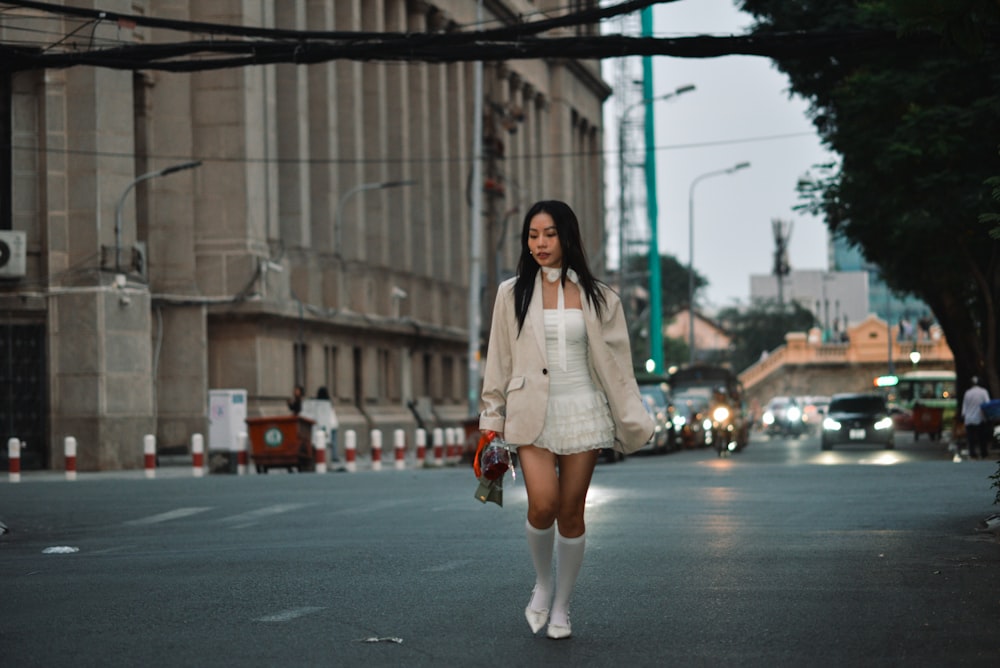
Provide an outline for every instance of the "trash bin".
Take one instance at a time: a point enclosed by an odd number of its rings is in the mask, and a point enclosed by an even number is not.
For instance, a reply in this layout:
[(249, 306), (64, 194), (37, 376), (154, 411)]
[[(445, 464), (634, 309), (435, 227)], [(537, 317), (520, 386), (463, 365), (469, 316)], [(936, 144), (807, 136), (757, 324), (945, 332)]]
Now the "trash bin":
[(931, 440), (938, 440), (941, 438), (943, 417), (944, 408), (923, 405), (918, 403), (914, 407), (912, 412), (913, 420), (913, 428), (914, 440), (918, 439), (920, 434), (928, 434)]
[(301, 471), (315, 471), (315, 453), (311, 438), (313, 420), (298, 415), (283, 415), (281, 416), (247, 418), (248, 434), (251, 445), (251, 456), (258, 473), (265, 473), (271, 468), (275, 467)]

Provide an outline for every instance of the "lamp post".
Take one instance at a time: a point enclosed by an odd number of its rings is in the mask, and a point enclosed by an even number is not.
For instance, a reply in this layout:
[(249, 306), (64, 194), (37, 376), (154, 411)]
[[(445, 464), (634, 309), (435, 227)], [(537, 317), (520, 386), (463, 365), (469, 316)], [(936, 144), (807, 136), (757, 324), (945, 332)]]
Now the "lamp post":
[(626, 200), (625, 187), (625, 129), (629, 114), (638, 107), (655, 102), (672, 98), (695, 89), (695, 85), (687, 85), (676, 88), (673, 92), (658, 96), (641, 100), (627, 106), (621, 114), (618, 125), (619, 135), (618, 141), (619, 191), (619, 239), (618, 246), (619, 274), (624, 276), (624, 229)]
[(693, 365), (695, 361), (694, 302), (694, 273), (693, 264), (694, 242), (694, 188), (700, 181), (710, 177), (731, 174), (739, 170), (751, 167), (749, 162), (741, 162), (727, 169), (716, 170), (699, 175), (692, 182), (689, 189), (689, 268), (688, 298), (689, 312), (689, 363)]
[(138, 184), (146, 180), (158, 177), (165, 176), (181, 171), (199, 167), (203, 161), (197, 160), (170, 166), (163, 169), (142, 174), (131, 182), (125, 189), (117, 202), (115, 212), (115, 267), (117, 272), (121, 272), (121, 243), (123, 223), (122, 209), (127, 195)]
[(348, 190), (339, 198), (338, 205), (335, 213), (334, 226), (334, 240), (335, 246), (334, 255), (342, 259), (341, 248), (341, 238), (343, 223), (343, 211), (347, 201), (356, 194), (367, 191), (414, 185), (418, 182), (411, 180), (395, 180), (393, 181), (363, 183)]

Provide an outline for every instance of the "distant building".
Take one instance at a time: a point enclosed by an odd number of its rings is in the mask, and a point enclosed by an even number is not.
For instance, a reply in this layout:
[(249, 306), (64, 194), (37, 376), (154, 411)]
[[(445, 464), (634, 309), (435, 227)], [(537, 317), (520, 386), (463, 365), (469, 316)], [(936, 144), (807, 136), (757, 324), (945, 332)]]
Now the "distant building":
[[(367, 446), (369, 430), (457, 425), (467, 418), (480, 388), (469, 388), (470, 350), (487, 331), (497, 280), (513, 272), (520, 249), (520, 218), (534, 200), (553, 198), (569, 201), (579, 216), (587, 249), (600, 249), (604, 235), (602, 102), (611, 94), (596, 62), (559, 57), (485, 64), (483, 79), (483, 137), (474, 137), (475, 64), (338, 60), (307, 65), (290, 63), (186, 72), (70, 67), (48, 71), (0, 71), (0, 148), (0, 228), (20, 240), (19, 273), (0, 279), (0, 418), (6, 435), (28, 441), (24, 467), (62, 466), (62, 440), (76, 437), (80, 470), (142, 468), (144, 435), (155, 435), (159, 448), (186, 448), (195, 433), (208, 433), (209, 388), (246, 389), (248, 417), (289, 413), (286, 399), (299, 383), (311, 397), (321, 385), (329, 389), (343, 429), (356, 429), (359, 450)], [(445, 0), (177, 2), (173, 0), (118, 1), (110, 8), (154, 18), (290, 31), (444, 33), (511, 24), (597, 5), (597, 1), (499, 0), (487, 2), (479, 25), (476, 0)], [(0, 41), (23, 49), (154, 44), (191, 39), (191, 33), (121, 21), (92, 21), (15, 7), (2, 10)], [(482, 331), (470, 333), (470, 192), (484, 191)], [(470, 183), (475, 147), (484, 147), (483, 183)], [(154, 172), (196, 159), (200, 166), (154, 179)], [(597, 34), (594, 26), (566, 29), (576, 35)], [(53, 0), (75, 9), (96, 4)]]
[[(782, 297), (785, 303), (797, 303), (814, 315), (817, 326), (821, 328), (827, 340), (834, 338), (837, 333), (845, 331), (848, 325), (860, 322), (869, 315), (868, 273), (860, 271), (793, 270), (782, 282)], [(777, 278), (772, 275), (751, 275), (750, 302), (777, 301), (779, 293)]]
[[(725, 330), (714, 321), (695, 312), (694, 319), (695, 361), (710, 363), (728, 359), (732, 342), (731, 338)], [(673, 316), (670, 322), (665, 326), (665, 335), (670, 338), (679, 339), (690, 343), (690, 310), (682, 310)]]

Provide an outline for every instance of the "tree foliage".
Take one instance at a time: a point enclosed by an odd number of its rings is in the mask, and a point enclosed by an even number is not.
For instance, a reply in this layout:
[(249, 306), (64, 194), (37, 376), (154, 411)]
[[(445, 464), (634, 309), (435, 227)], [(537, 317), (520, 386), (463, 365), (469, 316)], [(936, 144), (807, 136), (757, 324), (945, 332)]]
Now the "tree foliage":
[(1000, 210), (994, 191), (1000, 171), (1000, 52), (995, 38), (1000, 25), (1000, 4), (993, 0), (799, 0), (742, 0), (741, 6), (758, 19), (754, 31), (763, 34), (798, 30), (893, 29), (899, 34), (931, 30), (940, 36), (940, 46), (916, 58), (912, 51), (893, 50), (775, 58), (778, 67), (789, 76), (792, 91), (809, 101), (812, 119), (825, 144), (841, 156), (840, 164), (823, 168), (802, 183), (804, 207), (825, 215), (830, 230), (860, 248), (867, 259), (878, 267), (892, 289), (916, 294), (932, 308), (954, 354), (961, 385), (974, 373), (987, 379), (994, 396), (1000, 388), (997, 365), (997, 306), (1000, 295), (1000, 249), (990, 234)]
[(748, 309), (731, 307), (721, 310), (717, 317), (718, 322), (725, 327), (731, 338), (732, 344), (729, 362), (737, 374), (757, 361), (765, 354), (784, 344), (786, 333), (807, 331), (816, 323), (813, 313), (795, 301), (783, 306), (774, 300), (761, 303), (756, 303)]
[[(660, 255), (661, 303), (662, 313), (665, 321), (677, 313), (688, 308), (689, 271), (687, 266), (679, 262), (675, 256), (669, 255)], [(633, 255), (626, 259), (627, 274), (632, 277), (641, 277), (642, 285), (648, 285), (648, 260), (646, 256), (639, 256)], [(709, 284), (707, 279), (695, 269), (694, 274), (694, 297), (697, 305), (699, 292)]]
[[(631, 308), (630, 328), (633, 344), (633, 363), (636, 369), (641, 369), (648, 355), (649, 293), (649, 266), (647, 256), (633, 255), (626, 258), (626, 285), (641, 285), (644, 289), (640, 291), (644, 299), (626, 299), (627, 303)], [(688, 308), (689, 274), (688, 267), (671, 255), (660, 255), (661, 287), (660, 291), (662, 320), (664, 326), (668, 325), (676, 314)], [(689, 356), (687, 340), (665, 337), (663, 343), (663, 358), (666, 365), (685, 363)], [(694, 270), (694, 295), (696, 304), (699, 291), (708, 285), (707, 279)], [(625, 288), (625, 296), (636, 292)]]

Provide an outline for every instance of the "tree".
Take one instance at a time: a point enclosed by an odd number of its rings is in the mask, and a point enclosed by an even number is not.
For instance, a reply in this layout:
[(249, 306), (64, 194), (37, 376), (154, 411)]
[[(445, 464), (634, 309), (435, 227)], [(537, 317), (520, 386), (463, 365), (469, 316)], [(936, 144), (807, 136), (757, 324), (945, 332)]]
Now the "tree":
[(775, 300), (762, 303), (756, 303), (748, 309), (729, 307), (719, 312), (717, 319), (726, 329), (732, 340), (731, 366), (737, 374), (759, 360), (762, 355), (768, 353), (785, 343), (785, 337), (788, 332), (807, 331), (815, 324), (814, 314), (797, 302), (781, 305)]
[[(633, 307), (630, 324), (633, 344), (633, 363), (636, 369), (642, 369), (648, 354), (649, 295), (648, 284), (648, 260), (646, 256), (633, 255), (626, 258), (626, 285), (643, 285), (642, 291), (625, 291), (625, 294), (641, 293), (644, 298), (625, 301)], [(688, 308), (688, 266), (681, 264), (673, 255), (660, 255), (661, 288), (661, 309), (663, 325), (667, 326), (677, 313)], [(665, 337), (663, 343), (663, 360), (667, 366), (686, 362), (689, 356), (687, 340)], [(708, 285), (707, 279), (695, 270), (694, 281), (696, 302), (699, 291)]]
[[(674, 255), (660, 255), (661, 288), (661, 307), (665, 321), (679, 312), (688, 308), (688, 279), (689, 273), (687, 265), (681, 264)], [(627, 275), (631, 277), (642, 277), (643, 284), (648, 284), (648, 259), (644, 256), (629, 256), (626, 261)], [(708, 280), (695, 269), (694, 274), (695, 300), (696, 304), (699, 291), (709, 284)]]
[(961, 391), (971, 374), (986, 379), (994, 396), (999, 392), (997, 306), (1000, 295), (1000, 250), (990, 234), (1000, 203), (993, 196), (990, 179), (1000, 174), (1000, 49), (993, 39), (1000, 24), (1000, 5), (993, 0), (871, 0), (863, 3), (834, 0), (742, 0), (742, 7), (758, 18), (754, 31), (762, 35), (805, 30), (895, 29), (899, 35), (931, 31), (939, 36), (938, 44), (915, 57), (912, 50), (851, 51), (776, 58), (777, 66), (789, 76), (793, 92), (809, 100), (811, 116), (825, 144), (841, 156), (841, 164), (827, 167), (803, 181), (801, 189), (806, 208), (825, 215), (829, 229), (860, 248), (867, 259), (878, 266), (892, 290), (916, 294), (931, 307), (954, 354)]

